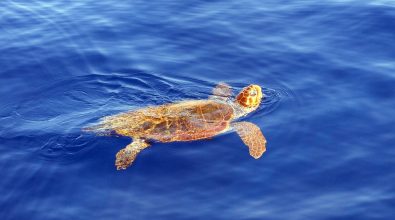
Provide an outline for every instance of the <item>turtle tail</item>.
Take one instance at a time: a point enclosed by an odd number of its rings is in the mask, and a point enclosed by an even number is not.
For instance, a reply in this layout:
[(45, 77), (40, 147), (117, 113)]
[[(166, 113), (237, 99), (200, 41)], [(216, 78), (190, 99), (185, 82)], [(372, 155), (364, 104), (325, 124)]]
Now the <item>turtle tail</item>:
[(82, 131), (85, 132), (94, 133), (98, 135), (104, 135), (102, 136), (110, 135), (112, 133), (113, 129), (112, 129), (105, 123), (101, 122), (85, 127), (82, 128)]

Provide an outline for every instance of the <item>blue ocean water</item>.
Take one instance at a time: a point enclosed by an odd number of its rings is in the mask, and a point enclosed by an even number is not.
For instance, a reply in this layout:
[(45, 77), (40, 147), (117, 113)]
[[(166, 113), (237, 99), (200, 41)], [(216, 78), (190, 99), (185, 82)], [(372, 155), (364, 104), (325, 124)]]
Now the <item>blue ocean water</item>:
[[(395, 0), (326, 1), (247, 0), (241, 1), (140, 1), (36, 1), (5, 0), (0, 2), (0, 220), (99, 219), (294, 219), (394, 219), (395, 213), (395, 43)], [(258, 160), (254, 160), (238, 136), (232, 133), (204, 141), (157, 144), (141, 152), (133, 166), (125, 171), (116, 171), (114, 164), (115, 154), (130, 142), (130, 138), (98, 136), (81, 132), (81, 128), (104, 116), (142, 107), (187, 99), (206, 99), (217, 82), (228, 82), (236, 92), (251, 83), (262, 85), (266, 96), (260, 108), (245, 119), (259, 125), (268, 141), (267, 152)]]

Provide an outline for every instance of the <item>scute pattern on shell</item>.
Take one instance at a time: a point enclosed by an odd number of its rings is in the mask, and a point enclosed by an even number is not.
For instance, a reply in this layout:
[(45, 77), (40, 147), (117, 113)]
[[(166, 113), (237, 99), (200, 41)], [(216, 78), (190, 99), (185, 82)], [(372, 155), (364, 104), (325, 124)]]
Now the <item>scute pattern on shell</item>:
[(103, 122), (105, 126), (113, 130), (119, 135), (157, 140), (161, 142), (182, 141), (188, 141), (209, 138), (218, 134), (228, 129), (230, 122), (233, 118), (234, 114), (232, 107), (226, 103), (219, 102), (212, 100), (200, 100), (198, 101), (188, 101), (177, 103), (145, 108), (105, 118)]

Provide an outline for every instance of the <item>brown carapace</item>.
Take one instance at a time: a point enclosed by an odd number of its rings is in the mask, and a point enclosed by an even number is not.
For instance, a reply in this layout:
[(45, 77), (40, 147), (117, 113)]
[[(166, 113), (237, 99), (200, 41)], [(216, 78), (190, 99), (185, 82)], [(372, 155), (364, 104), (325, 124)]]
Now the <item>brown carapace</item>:
[(266, 151), (266, 140), (258, 126), (249, 122), (231, 122), (235, 119), (237, 119), (257, 109), (263, 96), (261, 87), (257, 85), (250, 85), (244, 88), (238, 95), (234, 101), (231, 97), (232, 93), (231, 87), (224, 83), (219, 83), (213, 90), (213, 95), (206, 100), (194, 100), (149, 107), (102, 118), (98, 124), (83, 130), (104, 134), (116, 133), (117, 135), (126, 136), (133, 138), (133, 142), (128, 145), (117, 153), (115, 165), (118, 169), (125, 169), (131, 165), (140, 151), (150, 146), (149, 141), (165, 142), (184, 141), (190, 141), (210, 138), (214, 136), (228, 131), (235, 130), (239, 135), (244, 143), (249, 147), (250, 155), (257, 159)]

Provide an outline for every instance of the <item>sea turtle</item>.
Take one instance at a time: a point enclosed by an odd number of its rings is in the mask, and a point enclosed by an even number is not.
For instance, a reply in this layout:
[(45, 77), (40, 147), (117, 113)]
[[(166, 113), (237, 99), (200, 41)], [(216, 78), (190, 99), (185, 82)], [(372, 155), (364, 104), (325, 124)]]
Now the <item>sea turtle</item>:
[(102, 118), (99, 124), (87, 128), (84, 130), (102, 133), (107, 133), (110, 131), (118, 135), (131, 137), (134, 140), (128, 145), (117, 153), (115, 164), (118, 170), (125, 169), (131, 165), (140, 151), (150, 146), (149, 141), (165, 142), (188, 141), (206, 139), (225, 132), (234, 130), (238, 133), (242, 140), (249, 148), (249, 154), (257, 160), (266, 151), (266, 139), (262, 134), (258, 126), (250, 122), (231, 122), (257, 109), (263, 96), (260, 85), (250, 85), (246, 87), (237, 95), (235, 99), (231, 98), (232, 92), (231, 87), (224, 83), (219, 83), (213, 90), (213, 94), (208, 99), (202, 100), (193, 100), (185, 101), (144, 108), (128, 112)]

